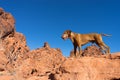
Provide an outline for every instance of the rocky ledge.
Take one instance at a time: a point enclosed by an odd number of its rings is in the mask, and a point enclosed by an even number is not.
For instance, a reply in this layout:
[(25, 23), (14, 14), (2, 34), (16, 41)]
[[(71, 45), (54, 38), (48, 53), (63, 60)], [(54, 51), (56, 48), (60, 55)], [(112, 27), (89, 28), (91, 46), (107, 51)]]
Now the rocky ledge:
[(83, 57), (76, 57), (78, 58), (73, 57), (73, 53), (71, 51), (71, 56), (69, 57), (64, 57), (62, 54), (61, 50), (58, 48), (51, 48), (49, 44), (46, 41), (42, 47), (31, 51), (28, 46), (27, 46), (25, 37), (23, 34), (16, 32), (15, 27), (15, 21), (13, 17), (10, 13), (5, 12), (1, 7), (0, 9), (0, 56), (0, 80), (120, 80), (120, 52), (116, 53), (112, 53), (111, 55), (106, 55), (101, 52), (98, 47), (94, 46), (95, 45), (87, 47), (83, 52)]

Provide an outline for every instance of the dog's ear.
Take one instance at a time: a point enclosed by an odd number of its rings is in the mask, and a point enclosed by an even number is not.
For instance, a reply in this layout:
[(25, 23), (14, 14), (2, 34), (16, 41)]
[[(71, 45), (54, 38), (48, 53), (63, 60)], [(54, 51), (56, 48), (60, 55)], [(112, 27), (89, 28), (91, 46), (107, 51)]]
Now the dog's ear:
[(71, 30), (67, 30), (68, 37), (70, 38), (71, 36), (72, 31)]
[(70, 35), (72, 31), (71, 30), (67, 30), (67, 31)]

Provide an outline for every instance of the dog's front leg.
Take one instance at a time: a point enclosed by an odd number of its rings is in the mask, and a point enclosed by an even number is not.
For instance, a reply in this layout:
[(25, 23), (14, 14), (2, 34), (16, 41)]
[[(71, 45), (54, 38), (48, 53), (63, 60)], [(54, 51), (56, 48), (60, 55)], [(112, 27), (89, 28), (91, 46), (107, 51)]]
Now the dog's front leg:
[(78, 46), (74, 45), (74, 55), (76, 58), (77, 54), (77, 50), (76, 52), (77, 47)]
[(82, 50), (81, 45), (78, 47), (79, 51), (79, 55), (81, 58), (82, 54)]

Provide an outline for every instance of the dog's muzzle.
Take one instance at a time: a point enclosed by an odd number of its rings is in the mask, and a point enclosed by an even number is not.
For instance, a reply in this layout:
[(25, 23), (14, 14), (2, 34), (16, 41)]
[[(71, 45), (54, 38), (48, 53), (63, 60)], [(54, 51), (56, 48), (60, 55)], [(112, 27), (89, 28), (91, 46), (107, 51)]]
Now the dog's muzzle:
[(65, 40), (69, 37), (64, 36), (60, 37)]
[(61, 38), (65, 40), (65, 39), (62, 35)]

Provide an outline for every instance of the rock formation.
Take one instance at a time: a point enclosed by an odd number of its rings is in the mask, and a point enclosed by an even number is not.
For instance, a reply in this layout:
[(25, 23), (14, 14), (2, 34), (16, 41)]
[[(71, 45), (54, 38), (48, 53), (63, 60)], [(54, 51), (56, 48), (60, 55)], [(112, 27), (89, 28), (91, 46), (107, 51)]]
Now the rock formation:
[[(24, 35), (15, 31), (15, 21), (13, 17), (10, 13), (5, 12), (1, 7), (0, 10), (0, 56), (1, 54), (0, 58), (1, 56), (0, 61), (0, 69), (3, 71), (7, 69), (8, 70), (14, 69), (11, 67), (15, 67), (15, 62), (17, 62), (17, 61), (22, 59), (20, 58), (24, 58), (25, 54), (30, 51), (29, 50), (29, 49), (27, 45), (26, 44), (26, 40)], [(9, 68), (11, 69), (8, 69)]]
[(94, 46), (87, 47), (83, 52), (83, 57), (76, 58), (72, 57), (68, 57), (68, 58), (63, 56), (61, 50), (58, 48), (51, 48), (49, 44), (46, 42), (45, 42), (43, 47), (31, 51), (28, 46), (27, 46), (25, 37), (23, 34), (16, 32), (15, 27), (15, 21), (13, 17), (10, 13), (5, 12), (1, 7), (0, 9), (0, 56), (0, 80), (120, 80), (120, 52), (114, 54), (108, 55), (103, 55), (103, 54), (99, 49), (98, 47)]
[[(96, 57), (104, 54), (101, 50), (100, 48), (95, 45), (92, 45), (88, 47), (83, 50), (82, 51), (82, 56), (91, 57), (92, 56), (96, 56)], [(73, 49), (70, 53), (70, 57), (73, 57), (74, 55), (74, 51)], [(77, 55), (79, 55), (79, 51), (77, 51)]]

